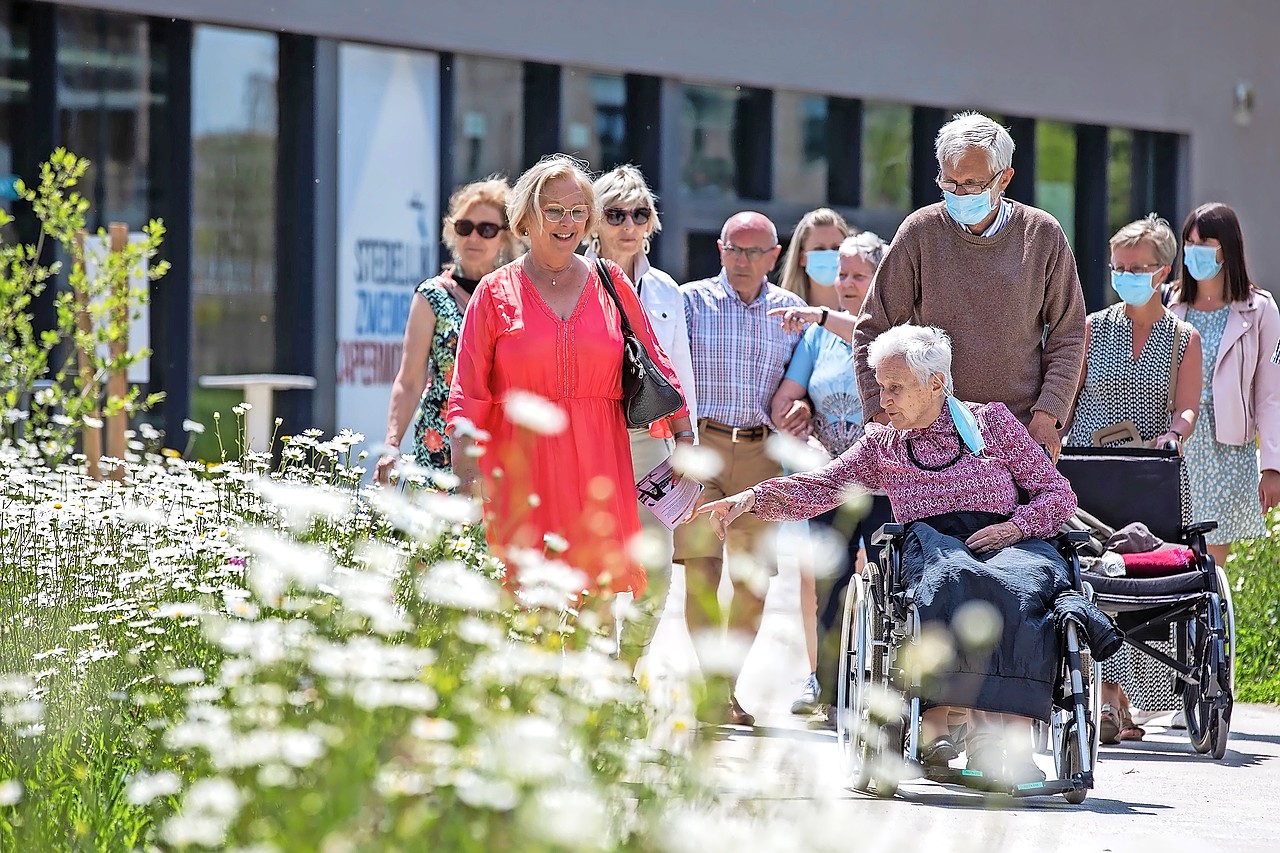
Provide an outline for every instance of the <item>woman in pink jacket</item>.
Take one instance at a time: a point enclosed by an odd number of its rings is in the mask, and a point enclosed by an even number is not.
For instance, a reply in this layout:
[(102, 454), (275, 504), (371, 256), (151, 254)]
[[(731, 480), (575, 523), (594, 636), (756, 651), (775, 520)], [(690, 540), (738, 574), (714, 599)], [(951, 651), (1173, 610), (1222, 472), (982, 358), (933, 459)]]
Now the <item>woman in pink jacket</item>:
[(1253, 284), (1247, 273), (1241, 228), (1235, 212), (1223, 203), (1203, 204), (1188, 216), (1182, 230), (1183, 253), (1180, 278), (1174, 283), (1171, 310), (1196, 328), (1202, 339), (1204, 380), (1201, 395), (1201, 425), (1186, 442), (1185, 451), (1191, 486), (1194, 520), (1217, 520), (1219, 528), (1208, 536), (1209, 551), (1220, 566), (1225, 562), (1233, 541), (1266, 535), (1265, 513), (1280, 503), (1280, 367), (1272, 359), (1280, 339), (1280, 312), (1272, 295)]

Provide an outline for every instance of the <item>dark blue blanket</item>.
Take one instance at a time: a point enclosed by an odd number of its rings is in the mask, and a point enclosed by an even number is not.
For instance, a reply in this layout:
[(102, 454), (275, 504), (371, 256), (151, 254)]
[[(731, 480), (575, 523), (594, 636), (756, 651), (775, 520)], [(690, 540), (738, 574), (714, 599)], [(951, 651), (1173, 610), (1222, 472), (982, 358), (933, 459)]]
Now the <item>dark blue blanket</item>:
[[(982, 527), (1009, 519), (993, 513), (961, 512), (927, 518), (909, 524), (904, 538), (901, 563), (905, 587), (911, 591), (923, 625), (943, 629), (951, 637), (952, 618), (965, 603), (977, 600), (988, 602), (1002, 618), (993, 645), (971, 649), (953, 638), (955, 653), (953, 660), (926, 679), (920, 690), (926, 705), (950, 705), (1014, 714), (1047, 721), (1051, 712), (1060, 648), (1055, 601), (1072, 587), (1068, 565), (1052, 544), (1034, 538), (992, 553), (973, 555), (964, 541)], [(1107, 617), (1082, 598), (1070, 596), (1074, 608), (1082, 607), (1110, 627)], [(1111, 639), (1098, 638), (1100, 642), (1110, 646)]]

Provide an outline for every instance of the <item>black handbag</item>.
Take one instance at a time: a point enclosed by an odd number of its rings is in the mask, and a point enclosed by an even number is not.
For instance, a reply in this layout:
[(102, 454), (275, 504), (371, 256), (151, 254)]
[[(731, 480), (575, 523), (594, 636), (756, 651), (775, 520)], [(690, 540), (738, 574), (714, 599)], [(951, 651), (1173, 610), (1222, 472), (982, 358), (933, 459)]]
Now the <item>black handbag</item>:
[(596, 261), (601, 283), (608, 291), (618, 309), (623, 339), (622, 386), (622, 406), (627, 425), (632, 428), (644, 428), (678, 411), (684, 404), (681, 395), (652, 360), (643, 343), (636, 337), (620, 299), (606, 263), (602, 258)]

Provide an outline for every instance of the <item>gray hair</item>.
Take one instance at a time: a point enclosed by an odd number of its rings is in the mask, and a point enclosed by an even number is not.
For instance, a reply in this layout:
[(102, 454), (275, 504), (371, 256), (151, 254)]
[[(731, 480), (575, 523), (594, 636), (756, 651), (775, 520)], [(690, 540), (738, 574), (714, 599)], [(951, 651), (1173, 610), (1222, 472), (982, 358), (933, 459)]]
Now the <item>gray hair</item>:
[(872, 268), (877, 270), (888, 244), (873, 232), (865, 231), (858, 234), (847, 237), (839, 246), (839, 252), (840, 256), (859, 257), (871, 264)]
[(948, 165), (954, 166), (967, 151), (978, 147), (986, 152), (990, 166), (995, 170), (1002, 171), (1011, 167), (1015, 144), (1007, 129), (987, 116), (971, 111), (957, 114), (939, 130), (935, 140), (935, 154), (939, 166)]
[(1120, 247), (1133, 247), (1144, 241), (1149, 243), (1153, 247), (1157, 261), (1160, 265), (1171, 266), (1177, 257), (1177, 239), (1168, 221), (1153, 212), (1142, 218), (1123, 226), (1108, 242), (1112, 251)]
[(868, 347), (867, 363), (874, 370), (885, 361), (897, 357), (903, 358), (918, 380), (924, 385), (933, 374), (942, 374), (947, 393), (953, 393), (951, 340), (946, 332), (936, 327), (903, 324), (890, 329), (875, 338)]

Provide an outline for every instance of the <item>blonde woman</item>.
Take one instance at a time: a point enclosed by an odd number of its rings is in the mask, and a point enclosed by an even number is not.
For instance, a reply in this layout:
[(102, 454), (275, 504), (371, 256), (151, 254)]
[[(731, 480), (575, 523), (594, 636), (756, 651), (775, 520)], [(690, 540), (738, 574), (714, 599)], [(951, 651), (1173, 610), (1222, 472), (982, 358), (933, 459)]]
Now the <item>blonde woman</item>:
[(839, 311), (839, 301), (835, 287), (838, 270), (838, 250), (842, 242), (851, 232), (850, 226), (839, 213), (828, 208), (818, 208), (804, 215), (795, 228), (783, 262), (780, 284), (783, 288), (796, 294), (812, 306)]
[[(650, 237), (662, 229), (655, 198), (639, 168), (624, 164), (598, 178), (593, 185), (602, 217), (589, 237), (588, 258), (600, 257), (617, 264), (633, 284), (657, 337), (680, 380), (692, 424), (697, 422), (693, 372), (683, 299), (674, 280), (666, 273), (649, 265)], [(661, 544), (660, 554), (656, 549), (648, 569), (648, 592), (641, 609), (651, 606), (654, 611), (643, 615), (655, 621), (664, 603), (674, 551), (674, 535), (644, 506), (639, 508), (641, 524), (650, 540)], [(671, 455), (673, 433), (665, 420), (645, 429), (630, 429), (630, 445), (634, 479), (638, 480)]]
[[(640, 530), (627, 427), (620, 402), (623, 341), (618, 308), (591, 263), (574, 252), (597, 227), (598, 207), (593, 186), (579, 161), (559, 153), (544, 158), (517, 180), (506, 209), (512, 228), (528, 241), (528, 252), (485, 278), (467, 309), (448, 408), (448, 430), (455, 443), (455, 470), (465, 491), (481, 490), (489, 547), (507, 563), (508, 582), (518, 586), (522, 552), (543, 553), (548, 541), (568, 545), (557, 556), (585, 575), (584, 593), (606, 595), (620, 592), (643, 593), (647, 577), (628, 547)], [(667, 378), (678, 387), (679, 381), (630, 282), (617, 264), (607, 264), (632, 327)], [(676, 442), (694, 442), (687, 409), (682, 407), (670, 420)], [(529, 415), (529, 394), (544, 399)], [(483, 454), (477, 460), (470, 448), (482, 441)], [(539, 414), (554, 407), (560, 415)]]
[(412, 299), (403, 344), (401, 365), (393, 384), (387, 419), (385, 446), (393, 451), (382, 456), (376, 465), (376, 479), (385, 485), (400, 457), (396, 451), (412, 421), (414, 431), (413, 454), (415, 463), (422, 468), (446, 472), (451, 470), (450, 445), (445, 433), (445, 415), (463, 314), (481, 279), (517, 254), (517, 244), (507, 223), (506, 210), (510, 189), (505, 179), (493, 178), (464, 185), (452, 194), (443, 224), (443, 240), (453, 259), (440, 275), (419, 284)]

